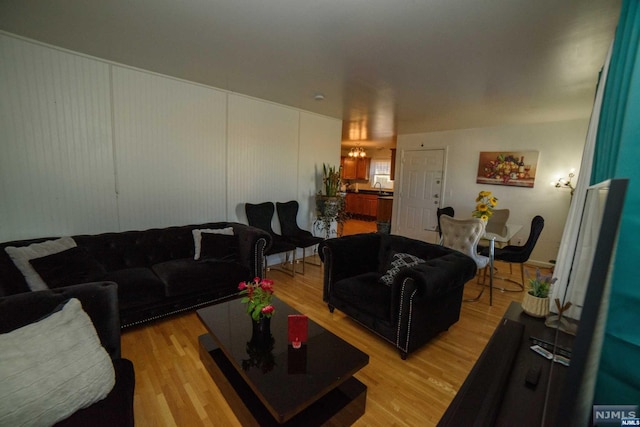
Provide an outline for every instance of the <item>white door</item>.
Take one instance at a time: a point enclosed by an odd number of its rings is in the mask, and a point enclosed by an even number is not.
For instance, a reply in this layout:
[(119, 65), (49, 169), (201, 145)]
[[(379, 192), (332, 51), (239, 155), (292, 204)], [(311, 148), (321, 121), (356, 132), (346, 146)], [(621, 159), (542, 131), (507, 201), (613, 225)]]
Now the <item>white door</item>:
[(437, 210), (440, 206), (443, 185), (444, 167), (444, 149), (435, 149), (433, 150), (406, 150), (402, 152), (400, 192), (396, 191), (398, 211), (397, 222), (393, 233), (420, 240), (434, 241), (434, 233), (437, 229)]

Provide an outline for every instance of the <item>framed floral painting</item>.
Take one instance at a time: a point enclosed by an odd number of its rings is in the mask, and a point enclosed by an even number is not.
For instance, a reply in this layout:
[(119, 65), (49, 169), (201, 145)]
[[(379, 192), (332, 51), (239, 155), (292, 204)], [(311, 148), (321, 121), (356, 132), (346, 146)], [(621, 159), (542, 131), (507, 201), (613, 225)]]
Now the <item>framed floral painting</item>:
[(483, 184), (505, 185), (510, 186), (533, 188), (534, 184), (539, 153), (536, 151), (504, 151), (500, 152), (480, 152), (479, 157), (479, 162), (476, 182)]

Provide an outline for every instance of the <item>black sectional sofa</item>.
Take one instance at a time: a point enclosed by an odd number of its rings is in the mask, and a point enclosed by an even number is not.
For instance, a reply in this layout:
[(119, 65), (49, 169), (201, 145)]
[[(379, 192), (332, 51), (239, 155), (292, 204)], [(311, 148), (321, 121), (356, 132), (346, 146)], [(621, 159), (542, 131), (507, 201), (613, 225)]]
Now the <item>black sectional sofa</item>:
[(404, 360), (410, 352), (421, 347), (437, 334), (446, 330), (459, 320), (464, 284), (475, 276), (477, 269), (475, 262), (468, 256), (448, 248), (400, 236), (377, 233), (368, 233), (326, 240), (319, 245), (319, 253), (324, 265), (323, 299), (327, 302), (330, 312), (337, 308), (395, 346)]
[[(269, 234), (259, 229), (239, 223), (229, 222), (216, 222), (203, 224), (134, 231), (72, 236), (78, 248), (28, 262), (40, 269), (49, 288), (59, 287), (94, 281), (111, 281), (118, 284), (120, 321), (122, 328), (138, 324), (236, 295), (238, 283), (260, 275), (263, 270), (264, 251), (272, 244)], [(53, 237), (0, 243), (0, 297), (31, 291), (24, 276), (7, 253), (5, 247), (20, 247), (57, 239)], [(226, 235), (202, 233), (202, 249), (208, 248), (199, 260), (194, 259), (195, 247), (193, 229), (224, 229), (233, 228), (233, 236)]]

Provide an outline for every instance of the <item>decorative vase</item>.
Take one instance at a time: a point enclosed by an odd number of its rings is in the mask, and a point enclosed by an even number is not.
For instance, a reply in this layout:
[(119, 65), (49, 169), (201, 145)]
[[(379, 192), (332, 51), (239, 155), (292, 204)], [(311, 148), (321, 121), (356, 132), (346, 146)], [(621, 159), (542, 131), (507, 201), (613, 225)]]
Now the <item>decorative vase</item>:
[(275, 341), (270, 330), (270, 318), (262, 317), (258, 321), (252, 320), (252, 334), (251, 338), (246, 344), (247, 359), (242, 360), (242, 364), (243, 370), (247, 371), (254, 367), (259, 369), (262, 373), (267, 373), (271, 371), (275, 365), (275, 358), (273, 354), (273, 349)]
[(547, 297), (542, 298), (534, 296), (527, 292), (524, 296), (523, 300), (521, 304), (523, 311), (530, 316), (539, 318), (543, 318), (549, 315), (549, 298)]
[(251, 343), (257, 347), (267, 347), (271, 345), (273, 339), (271, 334), (270, 325), (270, 318), (266, 317), (261, 317), (256, 321), (252, 319), (252, 332)]
[(345, 222), (345, 198), (341, 196), (336, 196), (316, 195), (316, 212), (317, 216), (313, 226), (320, 232), (324, 232), (326, 239), (331, 238), (333, 233), (337, 236), (342, 233), (339, 230), (340, 226)]

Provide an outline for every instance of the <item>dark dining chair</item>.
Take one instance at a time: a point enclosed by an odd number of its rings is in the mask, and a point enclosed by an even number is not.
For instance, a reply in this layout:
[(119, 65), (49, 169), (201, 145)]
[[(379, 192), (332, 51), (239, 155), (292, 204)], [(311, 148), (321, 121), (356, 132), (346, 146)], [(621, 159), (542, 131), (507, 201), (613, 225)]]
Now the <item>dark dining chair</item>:
[(245, 203), (245, 211), (249, 225), (263, 230), (270, 234), (272, 239), (272, 245), (264, 253), (265, 257), (263, 277), (267, 277), (268, 265), (267, 256), (278, 254), (285, 253), (285, 260), (282, 266), (285, 266), (289, 258), (289, 252), (292, 252), (292, 266), (291, 271), (285, 268), (281, 270), (295, 277), (295, 267), (296, 257), (295, 259), (296, 246), (288, 241), (281, 235), (275, 233), (271, 225), (272, 219), (275, 211), (273, 202), (266, 202), (258, 204)]
[(445, 207), (443, 208), (438, 208), (437, 211), (437, 219), (439, 236), (440, 240), (442, 239), (442, 235), (441, 224), (440, 219), (441, 215), (447, 215), (453, 218), (455, 212), (453, 207)]
[[(528, 260), (544, 227), (544, 218), (538, 215), (532, 219), (530, 233), (527, 240), (524, 245), (520, 246), (513, 245), (509, 245), (502, 248), (496, 248), (494, 254), (494, 259), (511, 264), (520, 264), (521, 283), (509, 278), (506, 278), (507, 281), (514, 283), (519, 287), (518, 291), (521, 291), (525, 289), (524, 274), (524, 265)], [(489, 248), (483, 248), (480, 254), (488, 255)]]
[(297, 216), (299, 209), (299, 203), (294, 200), (287, 202), (276, 202), (276, 208), (281, 229), (282, 237), (297, 248), (301, 248), (303, 252), (302, 261), (302, 274), (305, 275), (306, 252), (306, 248), (314, 246), (314, 254), (317, 253), (317, 245), (325, 239), (314, 236), (309, 231), (301, 229), (297, 222)]

